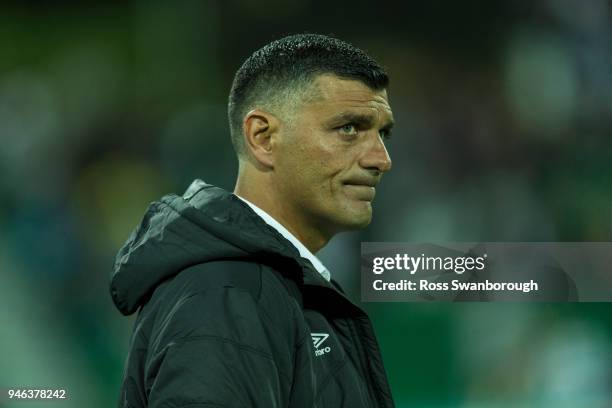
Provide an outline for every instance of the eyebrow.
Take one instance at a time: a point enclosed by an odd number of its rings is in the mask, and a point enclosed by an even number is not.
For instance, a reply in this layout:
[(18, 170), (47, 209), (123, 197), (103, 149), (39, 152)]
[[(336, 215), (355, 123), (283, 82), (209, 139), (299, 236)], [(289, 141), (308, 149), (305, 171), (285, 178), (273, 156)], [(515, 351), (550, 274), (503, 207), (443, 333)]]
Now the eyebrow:
[[(360, 126), (367, 127), (372, 127), (375, 122), (375, 118), (374, 115), (350, 112), (344, 112), (334, 117), (328, 122), (331, 124), (349, 123), (354, 123)], [(388, 120), (381, 129), (386, 130), (391, 130), (394, 125), (394, 120)]]

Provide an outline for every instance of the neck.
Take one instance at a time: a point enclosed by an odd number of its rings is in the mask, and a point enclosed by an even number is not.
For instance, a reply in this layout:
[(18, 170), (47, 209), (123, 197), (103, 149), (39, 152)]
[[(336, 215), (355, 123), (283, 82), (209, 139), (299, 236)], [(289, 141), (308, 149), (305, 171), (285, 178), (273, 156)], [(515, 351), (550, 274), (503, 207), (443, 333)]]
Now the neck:
[(310, 252), (315, 253), (326, 245), (332, 236), (326, 234), (310, 222), (300, 216), (300, 212), (295, 209), (288, 206), (288, 201), (281, 198), (273, 187), (273, 183), (269, 180), (269, 175), (245, 171), (241, 166), (234, 191), (235, 194), (247, 200), (263, 210), (281, 224), (299, 240)]

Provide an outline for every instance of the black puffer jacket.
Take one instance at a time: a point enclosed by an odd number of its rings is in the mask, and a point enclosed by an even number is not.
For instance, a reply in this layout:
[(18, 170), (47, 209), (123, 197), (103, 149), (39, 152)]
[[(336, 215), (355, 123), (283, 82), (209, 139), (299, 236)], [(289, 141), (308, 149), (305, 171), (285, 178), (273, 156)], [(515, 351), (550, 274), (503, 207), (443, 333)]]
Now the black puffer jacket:
[(367, 315), (343, 295), (336, 284), (327, 282), (293, 246), (233, 194), (196, 179), (183, 197), (169, 195), (150, 205), (143, 220), (117, 255), (111, 285), (111, 294), (117, 308), (126, 316), (139, 310), (130, 344), (119, 403), (120, 407), (388, 407), (394, 406), (376, 339)]

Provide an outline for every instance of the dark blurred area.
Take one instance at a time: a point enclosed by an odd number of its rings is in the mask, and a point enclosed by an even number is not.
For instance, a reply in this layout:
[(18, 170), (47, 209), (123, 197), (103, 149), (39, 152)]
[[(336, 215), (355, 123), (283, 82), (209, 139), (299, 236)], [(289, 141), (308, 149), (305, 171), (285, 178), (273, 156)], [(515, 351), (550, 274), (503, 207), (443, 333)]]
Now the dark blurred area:
[[(182, 193), (194, 177), (233, 191), (237, 163), (230, 143), (226, 111), (227, 97), (235, 70), (254, 50), (283, 35), (301, 32), (329, 33), (365, 49), (387, 67), (391, 78), (390, 97), (397, 125), (388, 146), (394, 165), (377, 192), (373, 224), (363, 232), (338, 235), (319, 256), (358, 303), (361, 241), (610, 241), (612, 237), (612, 2), (602, 0), (371, 2), (335, 2), (316, 0), (232, 0), (167, 2), (147, 1), (105, 3), (12, 1), (0, 4), (0, 274), (1, 280), (0, 387), (66, 388), (71, 398), (58, 406), (102, 407), (115, 406), (133, 320), (121, 316), (113, 306), (107, 287), (114, 255), (141, 218), (148, 203), (169, 192)], [(609, 304), (429, 304), (364, 303), (375, 325), (398, 407), (610, 407), (612, 403), (612, 320)]]

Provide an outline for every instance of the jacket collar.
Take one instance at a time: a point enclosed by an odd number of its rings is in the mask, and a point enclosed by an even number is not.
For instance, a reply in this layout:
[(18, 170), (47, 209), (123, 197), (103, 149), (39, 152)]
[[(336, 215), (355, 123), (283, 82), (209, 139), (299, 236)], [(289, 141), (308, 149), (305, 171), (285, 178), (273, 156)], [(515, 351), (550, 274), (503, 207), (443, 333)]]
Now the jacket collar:
[(330, 273), (320, 260), (304, 245), (290, 231), (267, 212), (245, 198), (235, 194), (236, 196), (243, 201), (258, 215), (269, 225), (274, 228), (286, 239), (296, 247), (301, 257), (307, 259), (322, 276), (329, 282), (331, 278)]

